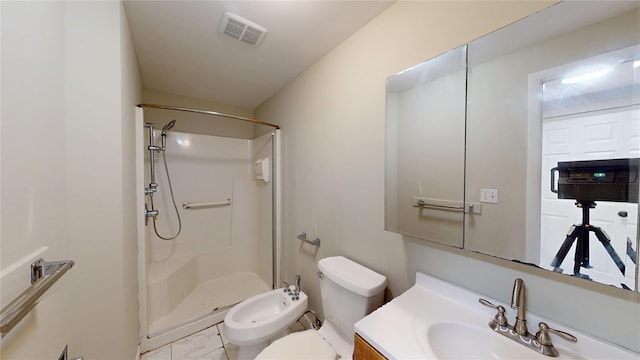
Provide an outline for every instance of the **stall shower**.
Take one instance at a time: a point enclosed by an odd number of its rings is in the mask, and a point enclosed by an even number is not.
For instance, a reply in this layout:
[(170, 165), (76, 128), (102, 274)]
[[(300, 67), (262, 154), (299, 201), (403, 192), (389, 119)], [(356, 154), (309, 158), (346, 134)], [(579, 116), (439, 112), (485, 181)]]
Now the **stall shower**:
[[(229, 136), (229, 130), (221, 136), (197, 126), (191, 131), (188, 123), (211, 121), (211, 112), (180, 108), (167, 109), (142, 104), (137, 114), (140, 124), (138, 172), (140, 208), (139, 229), (139, 290), (142, 350), (150, 350), (222, 321), (228, 310), (235, 304), (249, 297), (272, 289), (277, 280), (277, 209), (276, 194), (278, 129), (274, 126), (235, 121), (236, 136)], [(216, 121), (235, 122), (218, 116)]]

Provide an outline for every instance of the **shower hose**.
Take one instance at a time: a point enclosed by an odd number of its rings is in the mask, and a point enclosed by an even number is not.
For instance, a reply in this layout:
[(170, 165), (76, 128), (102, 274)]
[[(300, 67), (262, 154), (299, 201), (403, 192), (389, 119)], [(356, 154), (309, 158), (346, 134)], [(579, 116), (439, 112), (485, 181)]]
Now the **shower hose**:
[[(178, 229), (175, 235), (166, 237), (160, 235), (157, 229), (156, 224), (156, 217), (153, 218), (153, 223), (154, 231), (157, 237), (163, 240), (172, 240), (178, 237), (181, 232), (182, 227), (181, 218), (176, 204), (171, 182), (169, 171), (167, 164), (166, 158), (165, 151), (162, 151), (164, 165), (170, 192), (173, 205), (177, 216), (178, 222)], [(151, 208), (155, 209), (153, 202), (153, 195), (150, 196)]]

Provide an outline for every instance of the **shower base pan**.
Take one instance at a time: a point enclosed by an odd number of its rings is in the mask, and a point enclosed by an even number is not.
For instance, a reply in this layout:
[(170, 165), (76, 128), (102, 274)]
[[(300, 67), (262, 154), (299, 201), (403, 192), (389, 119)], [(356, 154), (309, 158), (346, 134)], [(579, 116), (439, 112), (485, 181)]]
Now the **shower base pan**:
[(252, 296), (271, 290), (271, 289), (257, 274), (249, 272), (240, 272), (207, 281), (199, 284), (168, 314), (149, 324), (147, 339), (143, 343), (143, 351), (149, 351), (194, 333), (212, 325), (222, 322), (227, 312), (234, 305)]

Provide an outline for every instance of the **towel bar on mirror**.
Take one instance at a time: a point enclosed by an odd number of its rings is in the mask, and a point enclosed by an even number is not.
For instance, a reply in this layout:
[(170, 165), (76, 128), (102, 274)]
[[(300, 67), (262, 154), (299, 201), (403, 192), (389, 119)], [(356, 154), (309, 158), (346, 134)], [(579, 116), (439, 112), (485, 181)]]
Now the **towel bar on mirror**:
[(482, 206), (480, 203), (456, 201), (448, 200), (434, 199), (418, 197), (413, 197), (412, 203), (414, 207), (417, 207), (421, 209), (430, 209), (447, 211), (460, 212), (465, 212), (477, 214), (481, 214), (481, 210)]
[(29, 313), (37, 304), (38, 299), (74, 265), (74, 261), (70, 260), (51, 262), (46, 262), (41, 258), (31, 264), (31, 285), (10, 303), (0, 311), (0, 330), (2, 338)]
[(443, 200), (437, 199), (422, 198), (418, 197), (413, 197), (413, 205), (417, 207), (422, 207), (438, 209), (443, 210), (453, 211), (457, 211), (461, 212), (465, 210), (464, 203), (460, 201)]

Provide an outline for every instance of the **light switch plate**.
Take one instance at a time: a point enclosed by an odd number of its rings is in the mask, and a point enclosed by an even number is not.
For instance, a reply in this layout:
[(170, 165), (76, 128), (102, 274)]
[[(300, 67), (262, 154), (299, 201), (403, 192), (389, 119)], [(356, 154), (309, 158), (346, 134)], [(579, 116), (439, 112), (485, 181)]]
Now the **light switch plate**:
[(481, 189), (480, 194), (480, 201), (483, 203), (496, 203), (496, 205), (499, 201), (499, 197), (498, 190), (496, 189)]

